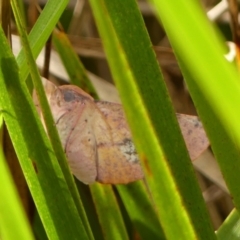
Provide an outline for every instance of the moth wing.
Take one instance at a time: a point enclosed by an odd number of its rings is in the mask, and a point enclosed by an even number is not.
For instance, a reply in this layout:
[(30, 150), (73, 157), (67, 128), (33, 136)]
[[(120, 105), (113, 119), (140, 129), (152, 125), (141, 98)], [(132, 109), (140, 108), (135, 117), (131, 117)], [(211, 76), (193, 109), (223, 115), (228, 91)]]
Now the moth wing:
[(98, 101), (96, 102), (97, 110), (96, 112), (98, 116), (96, 121), (94, 125), (94, 130), (95, 136), (97, 143), (97, 152), (98, 156), (97, 165), (97, 169), (98, 173), (97, 178), (98, 181), (103, 183), (118, 184), (124, 184), (138, 180), (144, 177), (141, 166), (139, 162), (137, 154), (133, 143), (131, 139), (131, 134), (123, 113), (122, 106), (119, 104)]
[(194, 116), (182, 114), (177, 114), (177, 117), (181, 130), (183, 136), (191, 159), (193, 160), (200, 156), (202, 152), (206, 150), (210, 144), (205, 131), (203, 127), (201, 122), (197, 116)]
[[(65, 150), (70, 168), (72, 173), (81, 181), (86, 184), (90, 184), (96, 181), (97, 174), (96, 163), (96, 143), (94, 134), (92, 129), (91, 122), (91, 108), (90, 112), (86, 105), (82, 110), (81, 107), (77, 108), (73, 111), (69, 112), (62, 117), (58, 122), (57, 126), (61, 137), (62, 143), (65, 147)], [(69, 134), (65, 134), (63, 129), (67, 129), (71, 127)]]
[[(87, 184), (95, 182), (97, 174), (96, 163), (96, 144), (90, 121), (91, 121), (92, 110), (94, 112), (95, 106), (91, 97), (80, 89), (74, 86), (64, 86), (58, 87), (46, 79), (42, 78), (42, 81), (55, 123), (61, 140), (61, 142), (67, 156), (69, 166), (73, 174), (81, 181)], [(44, 124), (39, 103), (36, 92), (34, 90), (33, 97), (34, 102)]]

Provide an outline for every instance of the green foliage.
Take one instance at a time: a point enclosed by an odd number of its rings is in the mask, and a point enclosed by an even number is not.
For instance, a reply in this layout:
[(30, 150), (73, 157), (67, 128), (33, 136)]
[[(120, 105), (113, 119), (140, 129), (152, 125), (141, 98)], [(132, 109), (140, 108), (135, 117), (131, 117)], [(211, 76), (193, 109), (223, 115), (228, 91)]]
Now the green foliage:
[[(0, 154), (0, 180), (2, 184), (2, 188), (0, 192), (0, 238), (3, 239), (17, 239), (19, 238), (29, 240), (34, 239), (32, 232), (30, 230), (30, 226), (27, 221), (22, 206), (21, 206), (19, 197), (16, 190), (9, 170), (4, 156), (3, 143), (3, 118), (1, 114), (0, 119), (0, 129), (1, 127), (0, 138), (1, 145)], [(15, 217), (15, 221), (12, 221), (13, 216)]]
[[(58, 22), (68, 1), (64, 0), (49, 0), (28, 37), (22, 25), (23, 17), (16, 1), (12, 1), (13, 10), (18, 28), (24, 47), (16, 59), (12, 54), (2, 30), (0, 28), (0, 108), (39, 215), (36, 221), (39, 227), (34, 233), (41, 232), (41, 222), (48, 239), (127, 239), (131, 237), (119, 200), (120, 198), (129, 218), (131, 226), (141, 239), (227, 239), (240, 219), (237, 212), (232, 213), (216, 234), (214, 232), (179, 128), (167, 90), (139, 10), (134, 0), (123, 1), (111, 0), (90, 1), (91, 6), (114, 80), (119, 92), (145, 174), (145, 180), (130, 184), (126, 186), (120, 185), (115, 188), (95, 183), (88, 188), (78, 183), (78, 191), (68, 167), (54, 126), (34, 60), (38, 55)], [(240, 133), (237, 107), (240, 102), (240, 92), (237, 69), (223, 58), (222, 38), (206, 19), (200, 7), (193, 1), (152, 1), (158, 16), (164, 26), (176, 54), (193, 100), (206, 129), (221, 169), (237, 209), (240, 207), (239, 178), (240, 165), (239, 160)], [(0, 191), (0, 238), (9, 239), (16, 239), (15, 232), (8, 232), (10, 227), (18, 230), (16, 234), (23, 239), (33, 239), (32, 234), (18, 200), (1, 152), (0, 167), (0, 179), (6, 184)], [(72, 82), (80, 86), (97, 97), (97, 93), (89, 81), (84, 69), (63, 33), (55, 32), (53, 39), (56, 48), (59, 52)], [(50, 141), (44, 131), (37, 114), (25, 82), (29, 73), (38, 92), (42, 108), (46, 111)], [(18, 217), (9, 219), (9, 213), (13, 206)], [(4, 194), (11, 200), (7, 203)], [(177, 37), (181, 31), (181, 38)], [(235, 235), (240, 231), (236, 230)]]

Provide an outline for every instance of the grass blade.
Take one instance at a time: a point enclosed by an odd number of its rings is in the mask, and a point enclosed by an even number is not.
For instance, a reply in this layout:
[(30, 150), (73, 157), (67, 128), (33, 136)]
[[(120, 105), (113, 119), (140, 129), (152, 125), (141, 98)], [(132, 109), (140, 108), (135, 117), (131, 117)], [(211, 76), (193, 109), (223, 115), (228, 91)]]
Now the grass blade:
[[(29, 40), (30, 46), (32, 50), (33, 56), (36, 59), (53, 30), (58, 22), (60, 17), (63, 12), (69, 1), (67, 0), (49, 0), (42, 11), (37, 21), (31, 31), (29, 35)], [(21, 50), (21, 51), (17, 57), (17, 62), (19, 66), (20, 71), (21, 79), (26, 79), (29, 73), (28, 65), (23, 50)]]
[(238, 211), (235, 209), (234, 209), (225, 220), (221, 226), (217, 231), (216, 233), (219, 240), (235, 240), (239, 239), (240, 231), (240, 220)]
[[(157, 10), (158, 16), (162, 21), (172, 45), (176, 53), (191, 95), (210, 139), (212, 147), (227, 185), (237, 209), (240, 210), (240, 191), (236, 183), (240, 182), (240, 177), (239, 173), (240, 169), (239, 157), (240, 141), (240, 130), (238, 109), (240, 102), (240, 94), (239, 73), (234, 65), (227, 62), (223, 56), (224, 52), (223, 41), (220, 35), (209, 23), (204, 12), (197, 2), (193, 1), (187, 5), (185, 1), (178, 1), (176, 5), (169, 1), (152, 1)], [(177, 34), (174, 28), (177, 24), (179, 33), (181, 31), (181, 37), (184, 41), (176, 40)]]
[(5, 184), (1, 184), (0, 199), (0, 238), (5, 240), (18, 239), (24, 239), (29, 240), (34, 239), (33, 235), (30, 229), (30, 226), (27, 219), (25, 214), (19, 197), (9, 170), (4, 156), (4, 152), (2, 148), (3, 144), (2, 140), (3, 136), (3, 119), (1, 114), (0, 117), (0, 142), (1, 146), (0, 153), (0, 182)]
[(116, 186), (119, 193), (126, 209), (131, 220), (141, 239), (165, 239), (165, 237), (162, 228), (158, 219), (147, 190), (142, 181), (138, 181), (138, 182), (126, 185), (127, 186), (119, 185)]
[(90, 188), (98, 215), (100, 224), (103, 232), (104, 239), (108, 240), (115, 239), (120, 239), (118, 240), (124, 239), (128, 239), (128, 237), (121, 213), (119, 208), (113, 191), (111, 186), (98, 184), (99, 183), (95, 183), (95, 184), (90, 186)]
[[(119, 91), (133, 135), (134, 140), (141, 160), (144, 166), (147, 181), (157, 210), (157, 214), (167, 238), (175, 240), (177, 235), (179, 239), (215, 239), (215, 235), (210, 222), (209, 216), (193, 171), (193, 169), (180, 132), (166, 88), (164, 83), (142, 20), (135, 1), (128, 1), (128, 4), (117, 1), (90, 1), (97, 24), (100, 33), (112, 73)], [(129, 32), (131, 37), (129, 42)]]
[(86, 73), (86, 71), (84, 67), (79, 58), (75, 52), (70, 42), (65, 33), (55, 30), (53, 34), (53, 42), (55, 47), (59, 54), (69, 76), (70, 80), (71, 83), (76, 85), (83, 89), (83, 90), (87, 92), (93, 97), (98, 100), (98, 98), (97, 94), (93, 86)]
[(7, 127), (26, 179), (37, 208), (46, 231), (49, 238), (65, 239), (69, 237), (73, 238), (81, 235), (83, 239), (87, 239), (85, 231), (83, 227), (77, 211), (61, 170), (53, 153), (53, 151), (41, 124), (38, 118), (29, 93), (24, 83), (20, 81), (18, 69), (15, 59), (7, 43), (2, 30), (0, 29), (0, 84), (1, 91), (0, 100), (0, 105)]

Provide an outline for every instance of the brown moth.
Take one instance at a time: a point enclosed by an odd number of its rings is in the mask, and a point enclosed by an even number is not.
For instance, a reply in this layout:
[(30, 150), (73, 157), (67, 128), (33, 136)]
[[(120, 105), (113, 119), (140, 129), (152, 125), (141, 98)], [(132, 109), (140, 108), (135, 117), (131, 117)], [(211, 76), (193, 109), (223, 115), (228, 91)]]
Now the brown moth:
[[(78, 87), (71, 85), (66, 85), (58, 87), (43, 78), (43, 82), (47, 97), (60, 138), (68, 160), (71, 171), (79, 180), (86, 184), (90, 184), (96, 181), (103, 183), (116, 184), (124, 184), (138, 180), (143, 178), (144, 176), (135, 148), (131, 139), (131, 134), (129, 128), (125, 119), (123, 110), (120, 104), (101, 101), (96, 101), (88, 94)], [(205, 132), (200, 121), (197, 117), (181, 114), (177, 114), (177, 118), (190, 155), (191, 159), (195, 159), (208, 147), (209, 143)], [(41, 112), (35, 93), (34, 100), (40, 114)]]

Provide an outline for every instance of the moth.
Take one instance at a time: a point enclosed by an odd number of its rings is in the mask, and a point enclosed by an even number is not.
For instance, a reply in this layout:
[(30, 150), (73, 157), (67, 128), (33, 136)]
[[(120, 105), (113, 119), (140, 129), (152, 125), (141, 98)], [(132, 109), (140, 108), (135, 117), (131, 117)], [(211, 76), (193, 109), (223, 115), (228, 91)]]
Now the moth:
[[(96, 181), (107, 184), (126, 184), (143, 178), (144, 176), (131, 136), (130, 130), (126, 121), (121, 104), (95, 100), (88, 94), (78, 87), (71, 85), (65, 85), (58, 87), (46, 79), (42, 79), (43, 83), (52, 114), (64, 149), (67, 157), (70, 168), (75, 177), (85, 184), (90, 184)], [(192, 160), (196, 158), (208, 147), (209, 142), (201, 123), (197, 117), (183, 114), (177, 114), (177, 118), (187, 147)], [(35, 93), (34, 101), (40, 115), (41, 115), (41, 110)]]

